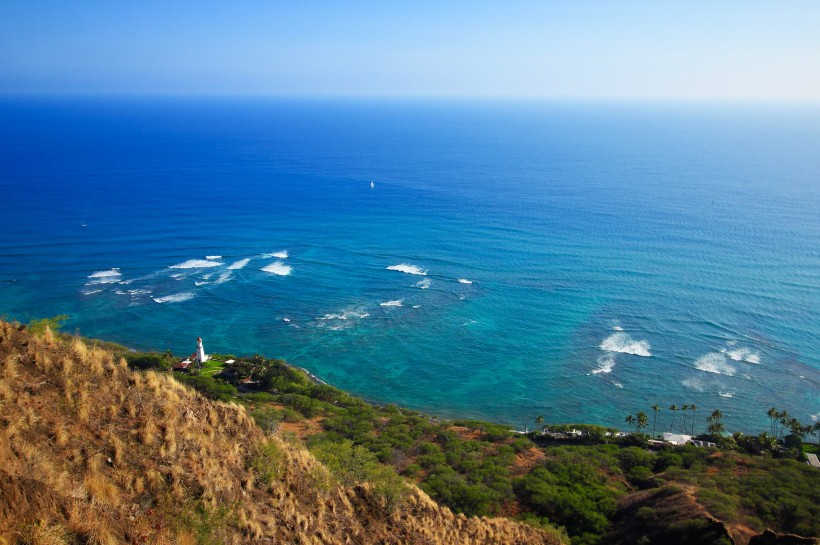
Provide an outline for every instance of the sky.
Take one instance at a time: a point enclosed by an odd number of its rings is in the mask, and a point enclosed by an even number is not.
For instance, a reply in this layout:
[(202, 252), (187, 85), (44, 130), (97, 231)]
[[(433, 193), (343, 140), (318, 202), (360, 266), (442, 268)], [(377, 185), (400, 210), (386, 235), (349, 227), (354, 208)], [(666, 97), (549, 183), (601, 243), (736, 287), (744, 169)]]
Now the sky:
[(226, 95), (407, 97), (498, 97), (604, 99), (651, 99), (820, 100), (820, 1), (758, 0), (690, 1), (582, 1), (392, 1), (174, 1), (1, 0), (0, 5), (0, 95), (80, 94), (97, 95)]

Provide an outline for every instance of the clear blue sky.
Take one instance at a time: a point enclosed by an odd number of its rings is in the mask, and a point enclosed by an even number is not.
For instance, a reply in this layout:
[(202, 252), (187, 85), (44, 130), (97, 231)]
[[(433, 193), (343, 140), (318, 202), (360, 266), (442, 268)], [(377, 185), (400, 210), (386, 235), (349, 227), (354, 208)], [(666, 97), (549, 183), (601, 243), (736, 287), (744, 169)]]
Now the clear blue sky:
[(517, 97), (743, 99), (820, 100), (820, 0), (786, 1), (581, 1), (500, 2), (496, 1), (260, 1), (256, 2), (166, 1), (3, 0), (0, 4), (0, 93), (321, 95), (326, 96), (512, 96)]

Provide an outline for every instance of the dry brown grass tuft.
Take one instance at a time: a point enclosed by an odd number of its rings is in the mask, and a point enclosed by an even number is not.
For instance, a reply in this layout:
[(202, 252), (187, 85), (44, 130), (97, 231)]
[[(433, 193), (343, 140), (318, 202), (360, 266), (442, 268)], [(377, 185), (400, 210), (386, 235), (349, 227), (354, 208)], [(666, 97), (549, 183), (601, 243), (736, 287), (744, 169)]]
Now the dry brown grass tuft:
[(70, 535), (62, 524), (52, 524), (44, 521), (39, 522), (25, 527), (21, 534), (22, 541), (27, 545), (64, 545), (70, 542)]

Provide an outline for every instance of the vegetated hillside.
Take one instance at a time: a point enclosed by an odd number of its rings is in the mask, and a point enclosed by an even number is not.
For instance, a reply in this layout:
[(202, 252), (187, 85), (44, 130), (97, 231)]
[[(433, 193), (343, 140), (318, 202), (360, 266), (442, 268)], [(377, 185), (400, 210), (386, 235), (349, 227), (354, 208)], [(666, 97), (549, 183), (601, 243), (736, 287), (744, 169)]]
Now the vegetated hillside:
[[(218, 543), (397, 543), (407, 544), (530, 543), (558, 544), (564, 539), (557, 531), (534, 528), (505, 519), (465, 517), (438, 506), (423, 491), (396, 480), (398, 476), (364, 464), (356, 471), (349, 466), (328, 468), (297, 443), (265, 435), (239, 405), (209, 400), (163, 373), (129, 371), (124, 360), (103, 349), (89, 346), (80, 339), (58, 340), (47, 330), (42, 340), (11, 324), (0, 321), (0, 544), (25, 543), (169, 544)], [(338, 461), (345, 455), (334, 452), (330, 459)], [(359, 460), (353, 448), (348, 460)]]

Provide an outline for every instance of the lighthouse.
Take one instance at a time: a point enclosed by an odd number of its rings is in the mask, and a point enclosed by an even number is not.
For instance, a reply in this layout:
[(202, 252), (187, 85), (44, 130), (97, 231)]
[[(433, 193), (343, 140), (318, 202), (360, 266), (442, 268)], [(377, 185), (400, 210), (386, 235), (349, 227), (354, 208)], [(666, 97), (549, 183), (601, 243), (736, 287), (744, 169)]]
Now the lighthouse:
[(201, 366), (208, 360), (208, 356), (205, 354), (203, 344), (201, 337), (197, 337), (197, 341), (195, 359), (196, 363)]

